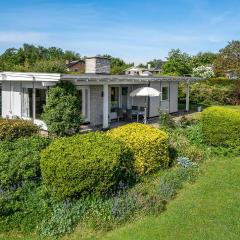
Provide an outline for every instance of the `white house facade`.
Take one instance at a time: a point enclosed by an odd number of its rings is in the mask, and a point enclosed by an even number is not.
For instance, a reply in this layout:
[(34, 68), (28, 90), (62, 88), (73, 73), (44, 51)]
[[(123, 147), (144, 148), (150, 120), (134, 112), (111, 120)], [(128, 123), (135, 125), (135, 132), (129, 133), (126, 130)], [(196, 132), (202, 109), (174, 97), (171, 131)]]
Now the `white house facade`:
[[(135, 89), (140, 87), (147, 86), (153, 87), (161, 92), (160, 96), (147, 99), (148, 109), (148, 117), (154, 117), (159, 115), (159, 111), (162, 110), (171, 113), (178, 111), (178, 85), (180, 81), (186, 84), (186, 110), (189, 111), (189, 84), (199, 79), (196, 78), (184, 77), (165, 77), (118, 75), (111, 75), (107, 73), (101, 72), (101, 74), (95, 73), (93, 68), (99, 67), (104, 69), (101, 64), (94, 65), (92, 60), (90, 60), (91, 66), (87, 66), (91, 73), (81, 74), (58, 74), (36, 73), (1, 72), (0, 77), (2, 92), (2, 117), (11, 118), (17, 117), (25, 119), (31, 119), (45, 130), (48, 128), (41, 119), (41, 115), (43, 111), (43, 107), (46, 103), (47, 99), (47, 90), (60, 81), (70, 81), (76, 86), (80, 100), (79, 111), (83, 114), (84, 122), (94, 126), (102, 125), (103, 128), (108, 128), (111, 121), (115, 121), (118, 117), (119, 109), (125, 113), (133, 109), (142, 109), (146, 104), (146, 97), (130, 97), (130, 93)], [(103, 64), (106, 64), (106, 59), (104, 59)]]

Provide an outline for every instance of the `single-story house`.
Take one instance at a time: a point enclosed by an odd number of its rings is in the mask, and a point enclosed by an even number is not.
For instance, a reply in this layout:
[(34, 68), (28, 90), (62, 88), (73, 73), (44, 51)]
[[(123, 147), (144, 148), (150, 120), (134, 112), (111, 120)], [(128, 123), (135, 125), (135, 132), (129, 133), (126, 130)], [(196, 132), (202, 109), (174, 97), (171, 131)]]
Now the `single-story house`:
[(2, 113), (2, 117), (6, 117), (10, 118), (17, 117), (25, 119), (32, 119), (36, 124), (41, 125), (43, 129), (47, 128), (41, 119), (41, 115), (44, 106), (47, 100), (47, 90), (53, 86), (61, 80), (70, 81), (76, 86), (81, 103), (78, 110), (81, 111), (84, 118), (84, 122), (94, 126), (102, 125), (103, 128), (108, 128), (111, 121), (117, 119), (117, 113), (118, 109), (127, 110), (134, 108), (142, 108), (145, 104), (145, 97), (130, 97), (130, 94), (134, 89), (145, 86), (149, 86), (158, 90), (162, 93), (160, 97), (153, 97), (149, 99), (148, 106), (148, 117), (154, 117), (159, 115), (159, 110), (163, 110), (168, 112), (173, 113), (178, 111), (178, 86), (180, 82), (186, 83), (186, 110), (189, 111), (189, 84), (199, 79), (197, 78), (188, 77), (152, 76), (111, 75), (110, 74), (110, 62), (105, 58), (86, 58), (86, 74), (63, 74), (41, 73), (11, 72), (0, 72), (1, 91), (2, 99), (1, 103)]
[(156, 75), (160, 73), (161, 73), (161, 69), (156, 67), (157, 68), (152, 68), (150, 64), (148, 64), (147, 68), (140, 67), (136, 66), (129, 67), (129, 68), (125, 70), (125, 74), (128, 75), (136, 75), (143, 76)]

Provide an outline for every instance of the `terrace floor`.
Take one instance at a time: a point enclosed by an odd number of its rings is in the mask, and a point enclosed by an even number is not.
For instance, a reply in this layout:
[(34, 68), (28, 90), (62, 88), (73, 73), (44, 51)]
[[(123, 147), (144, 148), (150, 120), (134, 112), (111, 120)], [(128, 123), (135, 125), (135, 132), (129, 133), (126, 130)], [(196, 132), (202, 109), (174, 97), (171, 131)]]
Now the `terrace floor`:
[[(136, 118), (131, 121), (127, 120), (119, 120), (121, 121), (113, 120), (110, 124), (110, 129), (125, 125), (133, 122), (137, 122)], [(189, 117), (195, 114), (199, 114), (195, 111), (193, 111), (187, 112), (182, 110), (176, 113), (172, 113), (173, 118), (177, 120), (179, 118), (183, 116), (189, 116)], [(90, 124), (85, 124), (81, 126), (83, 127), (82, 128), (81, 132), (96, 131), (100, 131), (102, 130), (102, 126), (90, 126)], [(148, 118), (147, 124), (153, 125), (155, 127), (159, 127), (159, 117)], [(139, 123), (143, 123), (143, 119), (141, 119), (140, 118)]]

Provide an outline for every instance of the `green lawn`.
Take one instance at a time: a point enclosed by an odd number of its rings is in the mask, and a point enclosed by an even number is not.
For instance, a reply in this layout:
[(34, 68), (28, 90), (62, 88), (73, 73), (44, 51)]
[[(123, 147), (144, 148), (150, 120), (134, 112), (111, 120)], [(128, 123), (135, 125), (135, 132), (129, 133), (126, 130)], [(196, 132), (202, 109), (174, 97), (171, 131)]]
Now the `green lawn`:
[(203, 172), (195, 184), (187, 186), (182, 190), (175, 200), (169, 204), (166, 211), (158, 217), (147, 217), (138, 222), (126, 226), (111, 232), (101, 239), (108, 240), (126, 240), (130, 239), (143, 240), (205, 240), (236, 240), (240, 238), (240, 223), (239, 219), (240, 205), (240, 158), (222, 158), (213, 160), (204, 163)]

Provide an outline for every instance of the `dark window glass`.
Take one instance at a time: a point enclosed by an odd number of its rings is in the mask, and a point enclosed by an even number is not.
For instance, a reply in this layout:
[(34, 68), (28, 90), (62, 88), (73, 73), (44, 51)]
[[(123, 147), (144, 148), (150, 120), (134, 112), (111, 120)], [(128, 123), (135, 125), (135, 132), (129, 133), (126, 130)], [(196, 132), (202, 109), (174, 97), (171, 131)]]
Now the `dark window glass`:
[(165, 101), (163, 100), (168, 100), (169, 96), (169, 88), (167, 87), (162, 87), (162, 100)]

